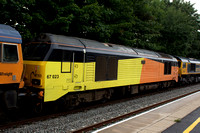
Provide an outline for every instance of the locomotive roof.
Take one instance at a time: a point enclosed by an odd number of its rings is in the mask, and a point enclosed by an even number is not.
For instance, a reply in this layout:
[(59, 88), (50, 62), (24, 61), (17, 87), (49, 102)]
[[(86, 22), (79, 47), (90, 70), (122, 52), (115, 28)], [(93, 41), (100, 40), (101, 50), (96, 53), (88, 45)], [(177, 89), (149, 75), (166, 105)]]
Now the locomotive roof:
[(0, 24), (0, 42), (4, 42), (17, 43), (22, 43), (21, 34), (20, 36), (19, 32), (10, 26), (4, 24)]
[(72, 50), (71, 47), (77, 48), (80, 50), (86, 49), (87, 52), (103, 54), (110, 54), (115, 55), (141, 57), (153, 58), (163, 60), (168, 60), (177, 61), (173, 56), (166, 54), (156, 52), (148, 50), (133, 48), (127, 46), (111, 44), (109, 43), (102, 43), (97, 41), (86, 39), (74, 37), (70, 37), (61, 35), (56, 35), (47, 33), (43, 33), (37, 38), (33, 41), (46, 42), (53, 44), (58, 44), (53, 46), (55, 48), (64, 47), (62, 46), (67, 47), (71, 50)]
[(200, 64), (200, 60), (192, 58), (188, 58), (177, 56), (175, 56), (175, 57), (183, 62), (188, 63)]
[(183, 62), (189, 62), (189, 58), (182, 57), (178, 56), (175, 56), (175, 57)]
[(189, 62), (192, 63), (196, 64), (200, 64), (200, 60), (195, 59), (191, 58), (189, 58)]

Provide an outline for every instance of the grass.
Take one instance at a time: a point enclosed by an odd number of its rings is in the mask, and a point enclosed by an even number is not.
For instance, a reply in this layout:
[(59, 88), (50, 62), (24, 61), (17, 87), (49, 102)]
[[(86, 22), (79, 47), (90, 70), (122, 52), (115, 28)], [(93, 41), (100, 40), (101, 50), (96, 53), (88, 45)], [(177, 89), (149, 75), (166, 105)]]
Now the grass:
[(177, 118), (179, 119), (177, 119), (173, 121), (177, 123), (182, 121), (180, 120), (182, 119)]

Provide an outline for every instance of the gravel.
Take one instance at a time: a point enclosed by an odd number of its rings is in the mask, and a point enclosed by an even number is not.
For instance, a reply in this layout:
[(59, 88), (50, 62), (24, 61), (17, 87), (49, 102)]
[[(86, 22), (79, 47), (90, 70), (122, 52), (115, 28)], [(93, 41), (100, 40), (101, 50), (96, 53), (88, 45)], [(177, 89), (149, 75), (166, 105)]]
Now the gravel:
[(4, 132), (8, 133), (12, 132), (13, 133), (19, 133), (17, 132), (24, 133), (30, 132), (35, 133), (44, 133), (57, 132), (62, 133), (71, 132), (78, 129), (85, 127), (89, 125), (97, 123), (120, 115), (125, 114), (128, 112), (131, 112), (138, 109), (149, 106), (150, 105), (176, 97), (196, 90), (200, 90), (200, 84), (196, 84), (198, 85), (188, 86), (190, 87), (184, 87), (180, 89), (176, 89), (149, 96), (143, 97), (136, 99), (110, 105), (103, 107), (99, 107), (95, 109), (89, 110), (88, 110), (74, 114), (69, 114), (65, 116), (60, 116), (60, 117), (47, 120), (43, 121), (36, 122), (28, 125), (22, 125), (19, 127), (12, 128), (4, 130), (0, 130), (0, 132)]

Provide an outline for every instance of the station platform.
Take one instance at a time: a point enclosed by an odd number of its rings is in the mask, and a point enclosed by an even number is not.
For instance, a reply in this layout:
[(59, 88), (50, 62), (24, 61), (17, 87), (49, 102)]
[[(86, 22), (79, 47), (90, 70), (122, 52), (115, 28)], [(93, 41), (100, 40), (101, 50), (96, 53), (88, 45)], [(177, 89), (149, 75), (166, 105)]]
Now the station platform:
[(92, 133), (190, 133), (200, 133), (200, 92), (196, 92), (198, 93), (193, 94), (161, 106), (140, 114), (121, 121), (95, 131)]

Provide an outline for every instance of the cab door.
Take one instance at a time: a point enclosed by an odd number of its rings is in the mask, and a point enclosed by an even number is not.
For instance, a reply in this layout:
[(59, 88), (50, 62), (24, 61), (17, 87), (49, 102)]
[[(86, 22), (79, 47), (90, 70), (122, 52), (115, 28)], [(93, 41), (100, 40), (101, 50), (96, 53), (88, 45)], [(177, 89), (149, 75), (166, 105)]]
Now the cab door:
[(187, 74), (188, 65), (187, 64), (189, 63), (183, 62), (182, 63), (182, 74)]
[(73, 55), (74, 59), (73, 57), (72, 68), (72, 76), (73, 74), (72, 78), (73, 76), (72, 82), (74, 82), (74, 89), (81, 90), (79, 89), (83, 89), (83, 84), (82, 84), (84, 81), (84, 56), (83, 52), (75, 51), (77, 52), (73, 52)]
[(79, 51), (63, 51), (62, 57), (61, 68), (62, 73), (67, 73), (65, 74), (67, 79), (66, 78), (67, 83), (71, 83), (80, 84), (83, 80), (83, 78), (84, 74), (83, 76), (84, 69), (83, 71), (84, 66), (83, 59), (84, 59), (84, 55), (83, 52)]
[(73, 52), (65, 50), (64, 50), (62, 51), (61, 52), (61, 59), (62, 57), (61, 65), (61, 69), (62, 79), (66, 79), (65, 80), (64, 82), (68, 83), (72, 83), (73, 81), (73, 77), (72, 79), (73, 73), (72, 75), (73, 71), (73, 59), (74, 61), (73, 57), (74, 59), (73, 54)]

